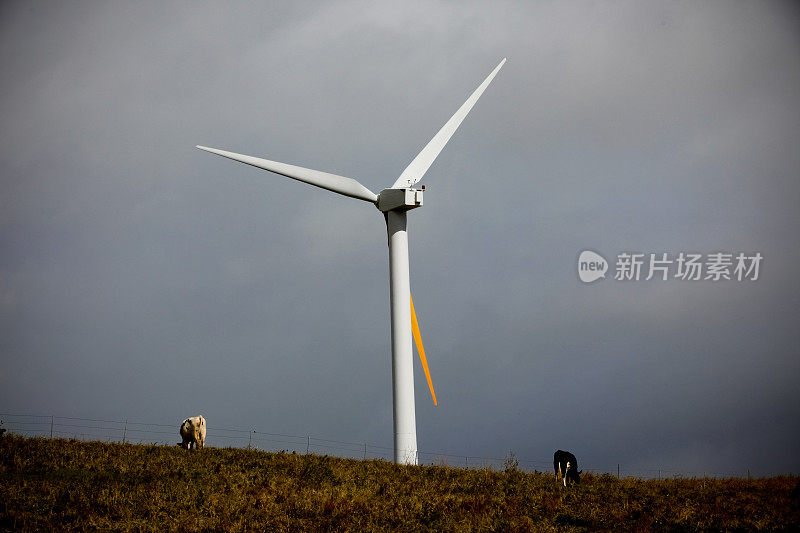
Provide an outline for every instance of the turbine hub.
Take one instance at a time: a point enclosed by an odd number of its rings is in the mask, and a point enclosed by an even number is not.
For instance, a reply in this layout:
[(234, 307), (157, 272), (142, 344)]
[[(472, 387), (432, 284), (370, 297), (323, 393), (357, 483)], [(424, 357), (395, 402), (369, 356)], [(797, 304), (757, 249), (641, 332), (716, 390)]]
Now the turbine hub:
[(385, 212), (393, 210), (408, 210), (423, 206), (423, 190), (412, 188), (389, 188), (381, 191), (378, 197), (377, 206), (380, 211)]

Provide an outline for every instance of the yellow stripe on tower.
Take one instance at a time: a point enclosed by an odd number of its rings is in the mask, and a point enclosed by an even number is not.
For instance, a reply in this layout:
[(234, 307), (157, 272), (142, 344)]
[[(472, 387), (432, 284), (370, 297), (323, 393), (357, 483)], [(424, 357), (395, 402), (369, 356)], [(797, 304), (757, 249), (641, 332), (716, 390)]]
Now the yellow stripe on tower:
[(419, 326), (416, 315), (413, 302), (413, 296), (410, 299), (410, 304), (412, 328), (412, 332), (421, 361), (432, 396), (434, 405), (438, 405), (428, 366), (422, 341)]

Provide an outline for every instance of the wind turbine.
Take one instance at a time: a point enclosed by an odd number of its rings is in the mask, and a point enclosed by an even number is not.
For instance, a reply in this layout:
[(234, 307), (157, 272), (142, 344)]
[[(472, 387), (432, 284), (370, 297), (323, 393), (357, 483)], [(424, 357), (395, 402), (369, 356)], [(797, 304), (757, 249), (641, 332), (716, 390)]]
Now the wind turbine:
[(197, 148), (344, 195), (373, 203), (384, 215), (387, 227), (389, 252), (393, 396), (394, 442), (394, 462), (402, 464), (417, 464), (418, 457), (416, 430), (413, 372), (412, 336), (413, 334), (435, 405), (436, 399), (425, 356), (410, 290), (407, 224), (407, 211), (423, 205), (423, 191), (412, 187), (421, 179), (505, 62), (505, 57), (406, 168), (392, 186), (376, 194), (354, 179), (292, 165), (198, 145)]

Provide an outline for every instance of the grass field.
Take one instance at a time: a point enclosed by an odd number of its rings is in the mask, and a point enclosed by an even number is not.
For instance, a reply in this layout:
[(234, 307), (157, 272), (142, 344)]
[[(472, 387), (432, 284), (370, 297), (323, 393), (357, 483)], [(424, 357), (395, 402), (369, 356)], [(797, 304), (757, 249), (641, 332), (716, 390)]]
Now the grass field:
[(659, 530), (682, 531), (709, 530), (800, 530), (800, 480), (796, 476), (759, 479), (679, 479), (659, 480), (621, 479), (608, 475), (583, 475), (581, 485), (564, 490), (550, 473), (523, 473), (511, 467), (504, 471), (458, 469), (444, 466), (399, 466), (383, 461), (367, 461), (228, 448), (208, 448), (193, 453), (174, 446), (155, 446), (22, 437), (8, 434), (0, 439), (0, 530), (102, 530), (327, 531), (418, 531)]

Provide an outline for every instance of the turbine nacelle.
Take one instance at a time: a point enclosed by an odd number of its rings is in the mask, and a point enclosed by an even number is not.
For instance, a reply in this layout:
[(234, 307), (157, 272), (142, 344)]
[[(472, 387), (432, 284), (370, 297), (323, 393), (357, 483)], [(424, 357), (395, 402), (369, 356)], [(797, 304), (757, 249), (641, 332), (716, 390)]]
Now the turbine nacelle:
[(412, 188), (390, 188), (380, 191), (376, 205), (380, 211), (385, 212), (393, 210), (409, 210), (423, 205), (423, 190)]

